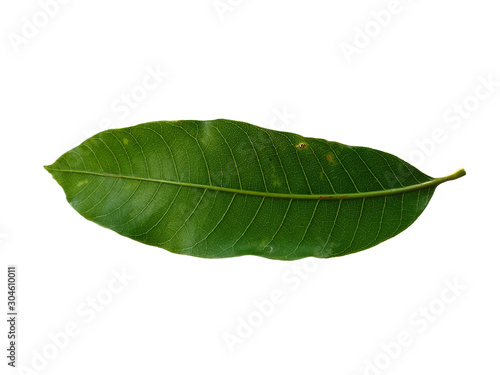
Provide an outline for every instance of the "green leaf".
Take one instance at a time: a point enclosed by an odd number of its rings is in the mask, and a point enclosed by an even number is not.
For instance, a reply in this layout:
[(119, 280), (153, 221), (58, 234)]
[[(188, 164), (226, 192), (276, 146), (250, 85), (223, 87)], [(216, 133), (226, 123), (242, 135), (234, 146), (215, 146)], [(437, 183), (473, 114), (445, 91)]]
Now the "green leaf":
[(463, 169), (443, 178), (431, 178), (397, 157), (381, 151), (266, 129), (245, 123), (220, 119), (212, 121), (164, 121), (147, 123), (128, 128), (103, 131), (63, 155), (53, 165), (45, 167), (62, 187), (70, 204), (85, 218), (127, 237), (177, 253), (209, 258), (231, 257), (251, 254), (274, 259), (291, 260), (311, 256), (322, 258), (345, 255), (369, 248), (398, 234), (412, 224), (425, 208), (439, 184), (466, 175)]

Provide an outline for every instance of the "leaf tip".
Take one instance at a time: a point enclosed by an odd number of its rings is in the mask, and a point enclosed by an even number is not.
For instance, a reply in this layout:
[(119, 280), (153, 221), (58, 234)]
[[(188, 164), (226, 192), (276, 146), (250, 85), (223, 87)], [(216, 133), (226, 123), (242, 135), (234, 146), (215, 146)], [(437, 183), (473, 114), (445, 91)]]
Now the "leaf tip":
[(45, 165), (43, 166), (45, 170), (52, 174), (52, 165)]

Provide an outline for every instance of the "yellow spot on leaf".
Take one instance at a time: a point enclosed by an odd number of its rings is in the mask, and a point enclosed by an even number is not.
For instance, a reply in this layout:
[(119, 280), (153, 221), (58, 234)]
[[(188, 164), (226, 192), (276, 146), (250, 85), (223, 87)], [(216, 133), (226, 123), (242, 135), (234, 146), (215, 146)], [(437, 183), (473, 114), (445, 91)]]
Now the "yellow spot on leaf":
[(122, 141), (124, 145), (128, 145), (129, 141), (127, 138), (123, 138), (123, 140)]
[(79, 187), (88, 183), (89, 182), (86, 178), (85, 180), (82, 180), (78, 182), (77, 186)]
[(268, 244), (270, 240), (266, 238), (259, 243), (260, 246), (259, 247), (263, 250), (269, 253), (273, 252), (274, 250), (272, 246), (268, 245)]

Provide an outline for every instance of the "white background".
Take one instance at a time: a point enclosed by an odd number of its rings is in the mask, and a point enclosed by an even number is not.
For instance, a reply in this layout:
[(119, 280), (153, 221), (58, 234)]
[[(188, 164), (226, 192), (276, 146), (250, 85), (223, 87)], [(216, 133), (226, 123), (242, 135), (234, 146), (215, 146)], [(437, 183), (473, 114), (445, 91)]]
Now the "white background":
[[(14, 263), (18, 268), (18, 366), (25, 366), (19, 372), (6, 366), (7, 324), (0, 331), (1, 373), (60, 374), (202, 374), (444, 374), (499, 373), (500, 331), (498, 216), (498, 126), (500, 119), (500, 10), (494, 1), (382, 1), (120, 1), (69, 1), (57, 3), (44, 1), (1, 2), (0, 15), (2, 34), (0, 69), (1, 120), (0, 155), (1, 166), (0, 223), (0, 309), (4, 315), (7, 299), (6, 266)], [(158, 120), (226, 118), (390, 152), (410, 162), (431, 176), (444, 176), (464, 166), (467, 176), (439, 187), (425, 212), (407, 231), (373, 249), (340, 258), (287, 262), (251, 257), (209, 260), (177, 255), (137, 243), (83, 219), (66, 201), (63, 191), (42, 167), (100, 130)], [(240, 342), (228, 346), (226, 337), (236, 337), (249, 318), (254, 326)], [(128, 113), (120, 100), (133, 92), (137, 100)], [(266, 302), (274, 292), (283, 296), (272, 308)], [(255, 307), (255, 301), (268, 307), (267, 317)], [(73, 326), (73, 336), (65, 338), (67, 326)], [(149, 77), (151, 70), (159, 71), (156, 82)], [(405, 346), (395, 342), (406, 333)], [(356, 49), (351, 55), (344, 53), (348, 45)], [(129, 280), (113, 280), (123, 272)], [(481, 81), (495, 81), (488, 89)], [(97, 297), (97, 308), (88, 304)], [(149, 89), (139, 88), (145, 79)]]

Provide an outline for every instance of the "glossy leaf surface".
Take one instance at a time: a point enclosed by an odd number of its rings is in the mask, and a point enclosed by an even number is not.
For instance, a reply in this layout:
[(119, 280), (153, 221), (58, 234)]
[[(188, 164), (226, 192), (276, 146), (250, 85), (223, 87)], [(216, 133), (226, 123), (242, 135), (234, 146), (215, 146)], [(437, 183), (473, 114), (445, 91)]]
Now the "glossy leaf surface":
[(369, 148), (348, 146), (344, 144), (261, 128), (247, 123), (225, 120), (208, 121), (164, 121), (147, 123), (128, 128), (107, 130), (97, 134), (63, 155), (47, 169), (64, 189), (68, 202), (85, 218), (127, 237), (177, 253), (209, 258), (231, 257), (250, 254), (274, 259), (291, 260), (311, 256), (323, 258), (344, 255), (369, 248), (398, 234), (412, 224), (426, 207), (439, 183), (463, 176), (465, 172), (460, 170), (447, 177), (434, 179), (393, 155)]

